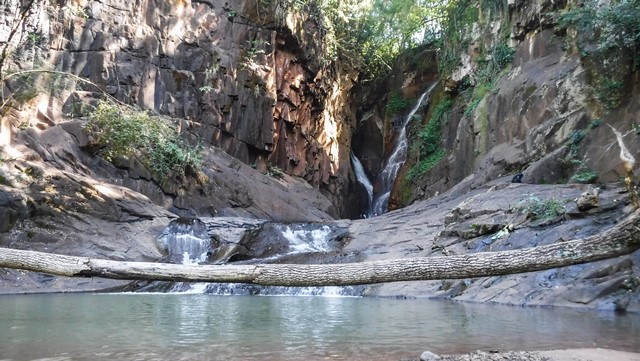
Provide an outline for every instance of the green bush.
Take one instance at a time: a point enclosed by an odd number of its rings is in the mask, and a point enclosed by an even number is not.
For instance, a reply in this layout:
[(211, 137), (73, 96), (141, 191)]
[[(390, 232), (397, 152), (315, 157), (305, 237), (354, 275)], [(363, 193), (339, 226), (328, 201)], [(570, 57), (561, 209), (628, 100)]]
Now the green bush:
[(498, 76), (512, 61), (514, 56), (515, 50), (510, 47), (504, 42), (500, 42), (495, 45), (488, 53), (485, 57), (482, 57), (477, 60), (479, 65), (477, 72), (478, 83), (483, 84), (492, 84)]
[(569, 182), (578, 183), (585, 183), (583, 184), (591, 183), (595, 182), (599, 175), (595, 172), (586, 167), (587, 166), (582, 165), (579, 169), (577, 173), (570, 178)]
[(407, 180), (412, 181), (423, 176), (436, 165), (445, 157), (446, 153), (444, 149), (440, 148), (425, 158), (421, 160), (415, 165), (410, 169), (407, 175)]
[(569, 135), (567, 145), (568, 149), (569, 147), (571, 157), (575, 157), (574, 158), (578, 155), (579, 145), (581, 142), (585, 137), (587, 133), (587, 131), (583, 129), (577, 129), (572, 131)]
[(391, 94), (387, 103), (386, 110), (388, 115), (401, 114), (412, 104), (409, 100), (403, 98), (401, 94), (396, 92)]
[(625, 0), (606, 2), (602, 2), (595, 0), (586, 0), (583, 6), (577, 7), (561, 13), (556, 14), (556, 19), (561, 26), (571, 26), (575, 27), (581, 41), (596, 41), (599, 51), (603, 51), (625, 47), (634, 51), (634, 55), (638, 57), (637, 46), (640, 40), (640, 0)]
[[(588, 73), (587, 79), (592, 87), (592, 95), (605, 111), (609, 111), (618, 107), (623, 101), (625, 84), (640, 65), (640, 13), (640, 0), (625, 0), (601, 2), (596, 0), (587, 0), (580, 6), (556, 14), (556, 20), (560, 26), (573, 28), (575, 36), (571, 38), (571, 45), (575, 39), (576, 49), (581, 55)], [(631, 63), (626, 59), (630, 57)]]
[(114, 105), (102, 100), (90, 115), (90, 120), (84, 129), (88, 134), (92, 135), (101, 148), (100, 153), (105, 159), (112, 162), (117, 158), (128, 158), (134, 155), (139, 155), (147, 167), (162, 180), (184, 176), (187, 169), (198, 170), (201, 166), (200, 150), (190, 146), (180, 138), (175, 129), (161, 118), (151, 116), (148, 112), (134, 110), (127, 107)]
[(532, 221), (553, 219), (565, 213), (564, 205), (561, 201), (554, 199), (549, 199), (543, 200), (533, 195), (529, 195), (529, 197), (521, 201), (520, 204), (519, 209), (527, 214)]
[(268, 165), (267, 168), (267, 175), (277, 179), (279, 179), (283, 178), (284, 174), (283, 170), (276, 166)]
[(445, 99), (436, 105), (428, 122), (417, 135), (418, 142), (412, 146), (417, 150), (417, 154), (418, 160), (415, 165), (411, 168), (407, 176), (407, 180), (412, 181), (422, 176), (442, 160), (446, 154), (441, 144), (442, 138), (442, 128), (448, 118), (453, 102), (451, 99)]

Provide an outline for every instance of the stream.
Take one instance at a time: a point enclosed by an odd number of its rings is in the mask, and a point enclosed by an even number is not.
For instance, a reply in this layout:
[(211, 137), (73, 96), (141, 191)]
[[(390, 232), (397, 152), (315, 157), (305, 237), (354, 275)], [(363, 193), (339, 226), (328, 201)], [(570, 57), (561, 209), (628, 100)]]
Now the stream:
[(437, 353), (458, 353), (479, 350), (524, 350), (587, 347), (596, 347), (639, 352), (640, 346), (640, 315), (588, 312), (566, 309), (525, 308), (419, 300), (379, 299), (347, 297), (295, 297), (223, 296), (188, 294), (68, 294), (0, 296), (0, 359), (5, 360), (256, 360), (264, 361), (313, 360), (396, 360), (418, 357), (424, 349)]

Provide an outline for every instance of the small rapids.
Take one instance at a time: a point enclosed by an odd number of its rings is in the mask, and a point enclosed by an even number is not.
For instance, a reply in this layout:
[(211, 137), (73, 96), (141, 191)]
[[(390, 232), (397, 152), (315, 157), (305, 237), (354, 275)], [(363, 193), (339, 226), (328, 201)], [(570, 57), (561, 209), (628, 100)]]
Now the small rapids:
[(158, 240), (158, 243), (168, 256), (168, 260), (173, 263), (190, 264), (196, 264), (206, 262), (208, 257), (211, 253), (211, 241), (204, 223), (196, 219), (192, 220), (180, 219), (170, 223), (163, 231)]
[[(189, 220), (181, 219), (173, 221), (167, 226), (158, 239), (159, 246), (165, 251), (167, 262), (186, 264), (229, 264), (282, 263), (317, 263), (327, 259), (334, 260), (342, 247), (347, 230), (332, 224), (310, 223), (280, 223), (238, 219), (227, 219), (220, 217)], [(200, 293), (222, 295), (285, 295), (308, 296), (359, 296), (363, 293), (364, 287), (283, 287), (242, 284), (163, 282), (154, 282), (141, 287), (136, 291), (143, 292)]]

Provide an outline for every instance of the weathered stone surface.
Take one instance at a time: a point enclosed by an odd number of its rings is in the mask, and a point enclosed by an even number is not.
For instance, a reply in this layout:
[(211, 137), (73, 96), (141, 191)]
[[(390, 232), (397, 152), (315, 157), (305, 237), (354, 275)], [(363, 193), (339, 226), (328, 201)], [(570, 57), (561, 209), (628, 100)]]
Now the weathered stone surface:
[[(74, 123), (66, 127), (58, 125), (42, 130), (29, 129), (17, 131), (11, 153), (15, 158), (3, 160), (0, 170), (10, 184), (0, 184), (0, 212), (3, 216), (1, 221), (0, 246), (107, 259), (153, 261), (163, 257), (156, 243), (156, 239), (170, 219), (178, 215), (223, 214), (287, 221), (318, 221), (331, 219), (337, 214), (332, 204), (315, 188), (305, 182), (286, 175), (280, 179), (271, 178), (244, 164), (220, 150), (209, 149), (205, 157), (205, 173), (210, 174), (206, 182), (182, 185), (174, 188), (175, 193), (166, 193), (152, 181), (143, 177), (141, 164), (119, 168), (80, 149), (76, 138), (64, 129), (78, 132), (78, 125)], [(1, 270), (0, 275), (0, 293), (43, 292), (102, 289), (115, 286), (123, 286), (123, 282), (94, 280), (66, 279), (17, 271)], [(188, 186), (197, 192), (185, 195), (180, 188)]]
[[(469, 48), (469, 58), (466, 76), (453, 81), (445, 79), (440, 93), (448, 90), (455, 100), (451, 114), (443, 130), (442, 145), (446, 153), (445, 160), (436, 165), (422, 179), (413, 179), (413, 184), (403, 183), (402, 178), (417, 159), (409, 157), (391, 196), (400, 206), (444, 192), (454, 187), (472, 189), (502, 176), (519, 172), (524, 174), (523, 182), (541, 184), (565, 182), (582, 170), (595, 172), (598, 182), (614, 182), (625, 176), (614, 134), (603, 124), (609, 124), (630, 134), (640, 108), (640, 100), (626, 96), (636, 93), (640, 84), (636, 75), (628, 69), (632, 63), (622, 56), (611, 60), (610, 65), (616, 68), (616, 79), (628, 79), (618, 107), (604, 111), (593, 91), (598, 88), (597, 77), (604, 73), (595, 60), (565, 46), (571, 40), (558, 35), (564, 31), (551, 21), (553, 12), (565, 6), (565, 2), (545, 3), (537, 7), (527, 3), (515, 1), (509, 13), (511, 17), (498, 26), (511, 25), (511, 44), (515, 51), (512, 64), (473, 109), (469, 111), (470, 91), (463, 88), (476, 81), (474, 71), (478, 67), (473, 58), (479, 56), (476, 50), (481, 42), (487, 49), (500, 39), (494, 35), (502, 32), (493, 25), (488, 26), (497, 33), (487, 34), (486, 38), (468, 38), (476, 45)], [(640, 151), (640, 138), (627, 136), (625, 142), (632, 153)], [(412, 139), (418, 139), (413, 131)]]
[[(467, 193), (460, 193), (454, 190), (396, 211), (369, 219), (352, 221), (350, 227), (351, 242), (345, 247), (345, 252), (356, 252), (363, 260), (394, 259), (417, 256), (466, 254), (471, 252), (494, 251), (532, 247), (589, 236), (609, 227), (623, 216), (627, 198), (618, 193), (621, 188), (614, 186), (605, 188), (600, 195), (603, 206), (574, 217), (561, 218), (553, 222), (541, 222), (528, 219), (524, 207), (531, 198), (571, 203), (589, 187), (585, 185), (535, 185), (510, 183), (511, 177), (504, 177)], [(640, 272), (640, 252), (625, 257), (546, 271), (506, 276), (450, 281), (446, 280), (433, 282), (393, 283), (369, 287), (366, 292), (371, 295), (442, 298), (475, 302), (487, 302), (517, 305), (550, 305), (615, 310), (640, 311), (640, 287), (634, 286)], [(507, 225), (498, 232), (473, 232), (473, 224), (486, 224), (489, 219), (502, 219), (498, 224)]]
[[(62, 1), (52, 5), (40, 0), (35, 0), (25, 24), (18, 24), (20, 9), (19, 2), (11, 0), (4, 4), (0, 24), (0, 34), (8, 34), (16, 23), (19, 30), (11, 45), (19, 56), (14, 57), (21, 69), (54, 70), (78, 76), (88, 81), (62, 76), (60, 81), (45, 73), (33, 75), (34, 86), (47, 86), (56, 81), (56, 92), (43, 92), (38, 101), (40, 113), (47, 119), (32, 125), (45, 129), (61, 121), (63, 115), (82, 116), (100, 96), (107, 94), (127, 103), (181, 120), (180, 132), (189, 132), (198, 142), (217, 146), (240, 161), (264, 170), (267, 164), (278, 167), (288, 174), (303, 178), (328, 196), (340, 214), (347, 217), (358, 213), (350, 199), (355, 183), (349, 160), (352, 127), (355, 121), (348, 111), (350, 100), (348, 95), (357, 77), (357, 73), (339, 64), (328, 66), (324, 63), (322, 24), (313, 16), (285, 16), (275, 11), (275, 3), (248, 1), (167, 1), (151, 0), (136, 4), (117, 1)], [(36, 43), (20, 41), (28, 34), (40, 34)], [(31, 112), (28, 106), (21, 111), (25, 117)]]
[(589, 189), (581, 194), (576, 200), (577, 209), (581, 211), (586, 211), (599, 206), (599, 201), (598, 196), (599, 190)]

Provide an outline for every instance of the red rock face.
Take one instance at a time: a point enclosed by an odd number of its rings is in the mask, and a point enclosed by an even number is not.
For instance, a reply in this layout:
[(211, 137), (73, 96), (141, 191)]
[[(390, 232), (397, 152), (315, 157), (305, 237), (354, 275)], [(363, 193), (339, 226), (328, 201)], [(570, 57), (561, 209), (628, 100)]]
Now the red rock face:
[[(321, 65), (323, 39), (313, 19), (289, 16), (285, 18), (253, 1), (210, 1), (206, 2), (146, 0), (136, 4), (117, 0), (63, 3), (49, 11), (39, 11), (23, 30), (42, 34), (41, 40), (21, 61), (33, 65), (35, 56), (58, 70), (88, 79), (99, 87), (87, 86), (79, 97), (77, 89), (68, 88), (51, 103), (67, 103), (64, 112), (73, 110), (80, 99), (94, 100), (105, 92), (121, 101), (180, 120), (181, 131), (191, 133), (200, 143), (218, 146), (241, 161), (264, 170), (270, 165), (307, 180), (315, 187), (321, 187), (330, 192), (339, 209), (339, 199), (352, 175), (348, 159), (351, 125), (341, 109), (348, 109), (348, 96), (354, 80), (348, 76), (339, 79), (332, 67)], [(46, 110), (50, 118), (57, 120), (63, 117), (63, 108), (52, 107)], [(43, 0), (36, 0), (34, 9), (45, 9), (49, 4)]]

